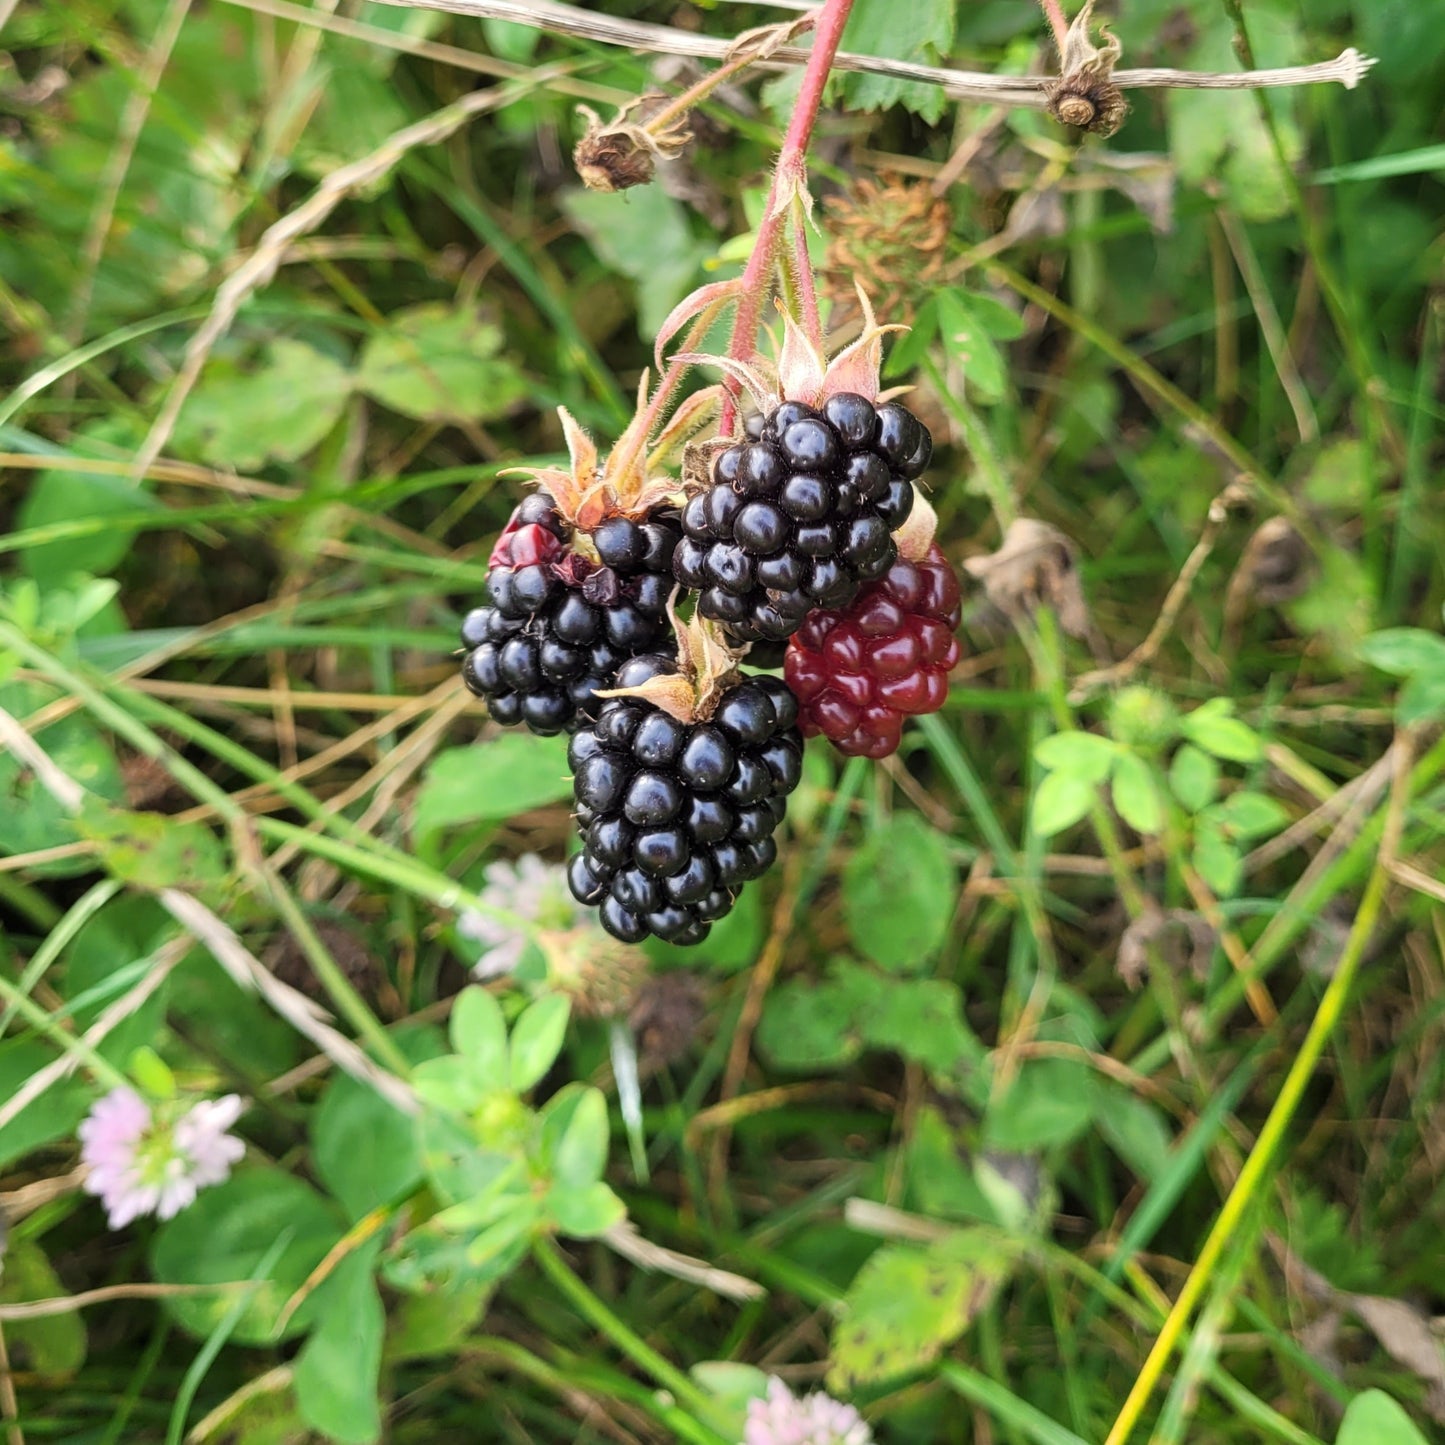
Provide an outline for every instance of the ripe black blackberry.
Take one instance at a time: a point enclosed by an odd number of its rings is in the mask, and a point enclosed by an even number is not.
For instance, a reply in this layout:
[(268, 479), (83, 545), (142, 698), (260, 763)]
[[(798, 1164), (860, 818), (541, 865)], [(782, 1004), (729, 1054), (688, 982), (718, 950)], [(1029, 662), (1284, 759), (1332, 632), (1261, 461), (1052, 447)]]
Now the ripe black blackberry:
[[(582, 848), (569, 865), (569, 885), (579, 901), (599, 906), (601, 926), (621, 941), (635, 944), (651, 934), (678, 944), (697, 944), (706, 937), (712, 923), (730, 911), (743, 884), (765, 872), (777, 855), (773, 835), (801, 773), (802, 746), (796, 699), (782, 682), (771, 677), (730, 677), (693, 719), (685, 722), (642, 694), (604, 700), (595, 723), (576, 732), (569, 747)], [(647, 691), (647, 684), (679, 672), (671, 658), (655, 655), (633, 658), (619, 669), (617, 687)]]
[(887, 573), (897, 556), (891, 533), (906, 521), (914, 502), (913, 481), (925, 471), (933, 448), (928, 430), (896, 401), (877, 405), (856, 392), (838, 391), (819, 398), (818, 407), (787, 399), (751, 419), (748, 439), (717, 454), (708, 487), (690, 497), (682, 512), (683, 539), (672, 558), (676, 580), (699, 592), (698, 611), (740, 641), (779, 640), (792, 636), (812, 609), (847, 607), (863, 584)]
[(461, 672), (468, 688), (487, 700), (493, 719), (504, 724), (523, 723), (536, 733), (549, 735), (568, 730), (593, 713), (595, 690), (610, 686), (618, 668), (629, 658), (671, 641), (667, 604), (673, 586), (669, 567), (680, 534), (676, 512), (660, 512), (641, 522), (619, 515), (606, 518), (593, 529), (586, 544), (596, 561), (577, 550), (579, 539), (546, 493), (538, 492), (518, 505), (491, 555), (488, 577), (489, 605), (473, 609), (464, 619), (461, 634), (467, 653)]

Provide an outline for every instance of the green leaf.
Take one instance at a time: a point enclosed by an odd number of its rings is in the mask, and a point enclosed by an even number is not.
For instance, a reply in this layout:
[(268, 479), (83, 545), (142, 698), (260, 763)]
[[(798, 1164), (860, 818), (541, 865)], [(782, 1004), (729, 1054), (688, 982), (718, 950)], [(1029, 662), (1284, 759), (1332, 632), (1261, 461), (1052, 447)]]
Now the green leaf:
[(1181, 731), (1197, 746), (1220, 759), (1242, 763), (1253, 763), (1262, 756), (1262, 746), (1256, 733), (1247, 724), (1231, 715), (1233, 705), (1228, 699), (1216, 698), (1202, 705), (1181, 719)]
[[(152, 1272), (159, 1282), (190, 1285), (225, 1284), (247, 1280), (282, 1235), (288, 1241), (266, 1280), (254, 1286), (232, 1337), (238, 1343), (260, 1345), (291, 1337), (308, 1328), (316, 1318), (315, 1295), (302, 1303), (278, 1335), (277, 1324), (282, 1308), (341, 1237), (340, 1217), (315, 1190), (293, 1175), (274, 1167), (244, 1167), (222, 1184), (202, 1191), (191, 1206), (158, 1228), (151, 1247)], [(219, 1289), (200, 1294), (168, 1296), (163, 1305), (184, 1329), (204, 1340), (235, 1301), (232, 1290)]]
[[(1209, 90), (1175, 90), (1167, 95), (1170, 148), (1182, 181), (1197, 187), (1218, 176), (1230, 201), (1245, 221), (1274, 220), (1286, 214), (1291, 206), (1291, 190), (1272, 137), (1252, 97), (1233, 92)], [(1265, 9), (1251, 16), (1250, 36), (1259, 66), (1288, 66), (1306, 58), (1296, 24), (1290, 16)], [(1197, 42), (1180, 63), (1199, 70), (1226, 70), (1238, 61), (1231, 48), (1232, 31), (1221, 8), (1196, 25)], [(1271, 106), (1287, 166), (1297, 163), (1304, 148), (1299, 128), (1292, 117), (1293, 101), (1284, 100)]]
[(851, 937), (862, 952), (886, 968), (908, 971), (920, 969), (943, 942), (956, 902), (956, 873), (943, 838), (917, 815), (897, 813), (877, 829), (851, 858), (845, 871), (844, 910)]
[(1206, 815), (1200, 817), (1196, 823), (1192, 865), (1213, 891), (1221, 898), (1231, 897), (1238, 887), (1242, 876), (1240, 853), (1216, 822)]
[(1427, 1438), (1397, 1402), (1380, 1389), (1370, 1389), (1356, 1396), (1345, 1411), (1336, 1440), (1336, 1445), (1427, 1445)]
[(511, 733), (482, 744), (443, 751), (434, 758), (418, 794), (413, 816), (414, 833), (421, 839), (443, 828), (476, 821), (502, 819), (570, 797), (571, 784), (566, 737), (544, 738), (525, 733)]
[(1186, 743), (1178, 749), (1171, 765), (1169, 777), (1170, 787), (1179, 803), (1191, 814), (1200, 812), (1212, 802), (1217, 792), (1220, 773), (1219, 765), (1211, 756), (1192, 744)]
[(954, 982), (935, 979), (880, 979), (872, 975), (853, 984), (854, 997), (868, 999), (857, 1013), (856, 1026), (867, 1046), (892, 1050), (939, 1076), (950, 1077), (967, 1065), (982, 1063), (985, 1050), (963, 1019), (962, 993)]
[[(0, 854), (26, 853), (75, 842), (78, 836), (71, 815), (43, 787), (29, 768), (22, 766), (8, 749), (0, 753)], [(89, 791), (117, 803), (124, 797), (124, 786), (115, 757), (102, 735), (92, 726), (83, 713), (76, 712), (36, 732), (35, 739), (62, 771)], [(50, 687), (18, 682), (0, 686), (0, 707), (22, 720), (60, 695)], [(94, 866), (88, 857), (34, 865), (28, 870), (32, 876), (58, 876), (88, 871)]]
[(989, 1148), (1021, 1153), (1068, 1143), (1089, 1128), (1095, 1116), (1098, 1083), (1091, 1068), (1072, 1059), (1026, 1060), (1006, 1090), (992, 1099), (985, 1116), (985, 1137)]
[(94, 844), (100, 861), (114, 877), (152, 892), (177, 885), (217, 901), (229, 874), (225, 851), (210, 829), (199, 823), (183, 823), (159, 813), (135, 812), (109, 806), (97, 798), (87, 798), (75, 822), (76, 831)]
[(352, 375), (340, 361), (300, 341), (280, 337), (264, 348), (254, 369), (243, 373), (233, 363), (213, 360), (187, 403), (176, 429), (176, 446), (215, 466), (243, 471), (257, 471), (269, 461), (295, 462), (315, 449), (340, 419), (352, 390)]
[(499, 1002), (485, 989), (474, 985), (463, 989), (454, 1002), (449, 1023), (449, 1036), (453, 1048), (464, 1062), (469, 1075), (480, 1089), (504, 1089), (508, 1086), (509, 1066), (506, 1023)]
[(747, 1407), (751, 1400), (766, 1398), (769, 1376), (758, 1367), (741, 1363), (717, 1360), (700, 1362), (690, 1367), (689, 1374), (708, 1395), (720, 1414), (718, 1423), (725, 1427), (725, 1438), (741, 1440), (745, 1437)]
[(1091, 784), (1101, 784), (1108, 776), (1123, 752), (1115, 742), (1099, 735), (1081, 731), (1069, 731), (1054, 734), (1043, 740), (1034, 748), (1034, 758), (1043, 767), (1052, 771), (1063, 773)]
[[(336, 1074), (310, 1121), (313, 1164), (317, 1177), (341, 1203), (352, 1222), (413, 1189), (423, 1176), (420, 1146), (413, 1121), (365, 1083), (345, 1074)], [(415, 1030), (393, 1036), (410, 1061), (434, 1056), (441, 1043), (432, 1030)]]
[[(121, 969), (150, 958), (178, 933), (175, 923), (155, 899), (134, 895), (122, 895), (110, 901), (82, 924), (65, 956), (63, 993), (73, 1003), (95, 990), (102, 990)], [(97, 1048), (108, 1061), (124, 1067), (136, 1051), (156, 1042), (162, 1035), (166, 1010), (172, 999), (176, 977), (172, 975), (129, 1016), (118, 1023)], [(87, 1030), (113, 1000), (97, 993), (96, 1000), (73, 1008), (72, 1019), (77, 1030)]]
[(1168, 1163), (1172, 1139), (1163, 1115), (1156, 1106), (1119, 1087), (1095, 1083), (1101, 1094), (1094, 1116), (1101, 1135), (1142, 1181), (1149, 1183), (1161, 1177)]
[[(91, 518), (98, 519), (145, 510), (160, 510), (161, 506), (141, 482), (128, 474), (112, 475), (68, 470), (59, 462), (55, 469), (38, 474), (16, 516), (16, 531)], [(87, 535), (64, 538), (25, 549), (20, 556), (25, 569), (44, 588), (52, 588), (77, 572), (103, 576), (117, 566), (131, 549), (136, 533), (126, 528), (106, 527)], [(82, 429), (71, 437), (70, 450), (77, 459), (113, 459), (132, 450), (140, 438), (131, 422), (109, 417), (103, 423)]]
[(855, 1028), (855, 1019), (864, 1000), (856, 993), (856, 983), (835, 978), (820, 984), (794, 978), (769, 992), (757, 1033), (757, 1044), (761, 1053), (775, 1068), (811, 1072), (842, 1067), (859, 1056), (863, 1046)]
[(438, 1290), (404, 1296), (395, 1312), (387, 1345), (387, 1358), (401, 1360), (452, 1354), (477, 1327), (494, 1291), (492, 1284), (469, 1282), (449, 1291)]
[(1005, 358), (991, 336), (989, 327), (972, 304), (974, 298), (957, 290), (942, 292), (937, 298), (940, 337), (949, 359), (962, 370), (966, 389), (980, 402), (991, 403), (1002, 400), (1007, 388), (1007, 368)]
[(1252, 790), (1239, 790), (1209, 809), (1210, 818), (1225, 828), (1230, 836), (1246, 841), (1275, 833), (1289, 822), (1289, 812), (1279, 801)]
[(530, 383), (502, 352), (505, 338), (499, 326), (485, 319), (479, 308), (454, 308), (445, 302), (427, 302), (392, 313), (383, 328), (371, 334), (362, 352), (357, 381), (359, 387), (391, 409), (421, 421), (489, 420), (503, 415), (530, 392)]
[(381, 1437), (381, 1417), (378, 1400), (379, 1372), (386, 1313), (371, 1273), (380, 1243), (379, 1239), (346, 1256), (317, 1291), (319, 1324), (301, 1350), (294, 1366), (293, 1382), (300, 1414), (307, 1424), (341, 1445), (369, 1445)]
[(1401, 690), (1397, 702), (1396, 712), (1400, 724), (1407, 726), (1435, 720), (1445, 714), (1445, 671), (1421, 672), (1410, 678)]
[(1155, 835), (1162, 829), (1164, 819), (1162, 803), (1151, 770), (1145, 760), (1131, 752), (1123, 752), (1117, 761), (1111, 787), (1114, 806), (1126, 824), (1142, 835)]
[[(938, 64), (953, 47), (955, 32), (955, 7), (951, 0), (911, 0), (902, 6), (895, 0), (858, 0), (854, 7), (841, 46), (846, 51), (925, 64)], [(881, 110), (900, 104), (932, 123), (939, 122), (949, 103), (940, 88), (876, 75), (855, 75), (846, 77), (843, 84), (846, 105), (853, 110)]]
[(456, 1054), (425, 1061), (413, 1071), (412, 1084), (417, 1095), (434, 1109), (449, 1113), (467, 1114), (478, 1105), (484, 1092), (466, 1060)]
[(528, 1006), (518, 1018), (513, 1028), (510, 1046), (510, 1088), (517, 1093), (524, 1093), (539, 1082), (555, 1062), (562, 1048), (570, 1015), (570, 1002), (565, 994), (551, 993), (543, 996)]
[(1046, 838), (1063, 831), (1077, 823), (1087, 815), (1097, 795), (1094, 784), (1064, 772), (1051, 772), (1043, 778), (1033, 796), (1030, 812), (1030, 823), (1036, 834)]
[(607, 194), (579, 189), (564, 193), (561, 205), (605, 266), (636, 283), (638, 327), (644, 336), (654, 336), (671, 309), (688, 292), (711, 248), (695, 238), (684, 206), (656, 184), (635, 187), (624, 194)]
[(925, 1249), (909, 1245), (886, 1245), (870, 1256), (848, 1290), (841, 1319), (834, 1329), (829, 1387), (847, 1389), (893, 1378), (929, 1364), (968, 1327), (1008, 1274), (1012, 1261), (993, 1236), (976, 1231), (961, 1231)]
[(1360, 649), (1362, 659), (1375, 667), (1390, 674), (1404, 677), (1419, 673), (1445, 673), (1445, 638), (1435, 633), (1416, 628), (1396, 628), (1375, 632), (1364, 639)]
[[(53, 1315), (6, 1321), (4, 1331), (12, 1368), (29, 1369), (49, 1384), (73, 1375), (83, 1366), (88, 1348), (83, 1313), (78, 1309)], [(31, 1239), (12, 1239), (3, 1251), (3, 1270), (0, 1274), (0, 1304), (19, 1304), (63, 1297), (69, 1293), (39, 1246)]]
[(466, 1259), (473, 1269), (505, 1271), (525, 1247), (527, 1241), (542, 1223), (542, 1204), (529, 1195), (518, 1199), (507, 1213), (494, 1224), (474, 1236), (466, 1245)]
[[(572, 1083), (549, 1102), (543, 1118), (544, 1145), (550, 1145), (552, 1177), (558, 1186), (570, 1190), (585, 1188), (599, 1180), (605, 1168), (610, 1141), (606, 1100), (599, 1089)], [(560, 1110), (556, 1105), (565, 1095), (564, 1104)]]
[(555, 1187), (548, 1198), (548, 1210), (561, 1234), (579, 1238), (591, 1238), (599, 1236), (626, 1219), (626, 1208), (622, 1201), (608, 1185), (600, 1181), (579, 1190)]

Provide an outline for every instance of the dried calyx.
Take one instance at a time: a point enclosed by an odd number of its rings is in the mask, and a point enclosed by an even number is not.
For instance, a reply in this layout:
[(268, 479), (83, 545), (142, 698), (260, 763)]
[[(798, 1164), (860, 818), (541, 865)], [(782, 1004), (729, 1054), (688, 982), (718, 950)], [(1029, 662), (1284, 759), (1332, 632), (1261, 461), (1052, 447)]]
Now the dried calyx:
[(857, 294), (864, 327), (858, 338), (829, 360), (786, 310), (781, 308), (785, 336), (775, 364), (756, 356), (749, 363), (734, 358), (695, 353), (684, 354), (677, 359), (689, 363), (716, 366), (747, 390), (760, 409), (767, 411), (785, 401), (796, 401), (818, 409), (831, 396), (849, 392), (877, 404), (907, 388), (882, 391), (880, 377), (883, 354), (883, 337), (889, 332), (909, 329), (901, 324), (879, 325), (866, 293), (858, 286)]
[(604, 123), (594, 110), (584, 105), (576, 108), (588, 125), (573, 151), (573, 162), (586, 188), (604, 192), (622, 191), (652, 181), (658, 161), (675, 158), (692, 139), (683, 116), (657, 127), (628, 119), (630, 113), (668, 102), (666, 96), (644, 95), (624, 106), (612, 121)]
[(655, 431), (657, 407), (648, 405), (648, 373), (642, 373), (636, 413), (604, 461), (593, 441), (564, 407), (558, 409), (570, 460), (569, 468), (517, 468), (509, 474), (526, 476), (550, 495), (558, 513), (578, 533), (573, 543), (586, 552), (585, 535), (612, 516), (644, 521), (656, 508), (676, 499), (680, 483), (664, 469), (682, 446), (715, 415), (721, 392), (716, 386), (693, 394), (677, 407), (669, 421)]
[(1108, 138), (1118, 131), (1128, 110), (1128, 104), (1121, 89), (1113, 82), (1113, 72), (1122, 52), (1120, 40), (1101, 26), (1102, 46), (1096, 46), (1090, 35), (1095, 0), (1088, 0), (1067, 31), (1060, 59), (1060, 76), (1046, 85), (1045, 92), (1050, 114), (1060, 123)]
[(900, 557), (913, 562), (919, 562), (927, 556), (936, 536), (938, 520), (936, 512), (919, 489), (915, 494), (914, 505), (903, 525), (892, 533)]
[[(730, 646), (721, 628), (700, 616), (681, 624), (674, 615), (673, 622), (679, 645), (675, 671), (663, 671), (661, 665), (643, 681), (599, 692), (598, 697), (635, 697), (644, 699), (678, 721), (689, 724), (709, 720), (726, 690), (738, 680), (737, 665), (747, 649)], [(637, 658), (632, 667), (644, 661)]]

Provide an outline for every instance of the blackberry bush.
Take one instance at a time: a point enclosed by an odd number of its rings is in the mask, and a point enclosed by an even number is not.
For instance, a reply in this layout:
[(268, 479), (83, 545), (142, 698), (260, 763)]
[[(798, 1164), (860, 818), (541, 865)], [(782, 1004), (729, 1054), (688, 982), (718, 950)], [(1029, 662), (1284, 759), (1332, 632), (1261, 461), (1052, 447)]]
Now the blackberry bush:
[(803, 742), (797, 727), (798, 703), (783, 682), (771, 677), (740, 678), (733, 672), (687, 679), (671, 657), (657, 655), (634, 658), (619, 669), (617, 694), (602, 703), (595, 723), (576, 732), (569, 747), (582, 849), (570, 862), (569, 883), (578, 900), (599, 907), (602, 926), (621, 941), (635, 944), (651, 934), (681, 945), (701, 943), (713, 922), (730, 912), (744, 883), (765, 873), (777, 854), (773, 836), (801, 774)]
[(824, 735), (844, 754), (878, 759), (892, 754), (899, 745), (904, 717), (938, 711), (948, 694), (948, 674), (959, 658), (959, 645), (954, 635), (960, 619), (960, 592), (955, 570), (931, 541), (917, 561), (901, 555), (885, 576), (863, 587), (851, 607), (841, 612), (814, 611), (789, 643), (784, 676), (800, 704), (800, 727), (805, 736)]

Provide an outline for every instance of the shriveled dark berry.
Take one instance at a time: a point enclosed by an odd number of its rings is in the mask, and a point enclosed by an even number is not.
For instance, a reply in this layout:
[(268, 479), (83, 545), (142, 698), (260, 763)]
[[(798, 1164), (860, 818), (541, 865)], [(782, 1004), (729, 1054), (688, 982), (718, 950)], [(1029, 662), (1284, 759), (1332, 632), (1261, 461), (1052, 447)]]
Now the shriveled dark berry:
[(641, 523), (619, 515), (603, 520), (590, 535), (600, 563), (589, 562), (572, 549), (569, 528), (544, 492), (531, 495), (517, 507), (492, 552), (488, 575), (489, 605), (472, 609), (462, 623), (463, 679), (469, 690), (486, 699), (494, 720), (507, 725), (521, 723), (544, 735), (571, 730), (595, 714), (596, 691), (610, 687), (620, 665), (635, 654), (671, 644), (671, 626), (667, 611), (680, 526), (675, 512), (662, 512)]
[(932, 455), (928, 431), (898, 402), (876, 405), (857, 393), (841, 393), (827, 398), (820, 410), (795, 401), (784, 401), (747, 426), (747, 439), (716, 454), (710, 484), (687, 501), (682, 514), (683, 541), (674, 552), (673, 573), (678, 582), (699, 593), (697, 608), (702, 616), (720, 623), (737, 641), (785, 641), (812, 609), (846, 607), (862, 586), (886, 573), (897, 555), (892, 535), (913, 509), (913, 483)]
[[(959, 646), (954, 634), (960, 618), (960, 593), (954, 570), (935, 545), (919, 563), (899, 558), (885, 576), (863, 588), (845, 612), (814, 612), (789, 642), (784, 672), (804, 735), (825, 734), (843, 754), (880, 758), (897, 751), (904, 717), (939, 710), (947, 696), (949, 672), (958, 660)], [(762, 755), (782, 770), (790, 766), (769, 744)]]
[[(711, 718), (684, 724), (638, 697), (603, 699), (595, 722), (578, 730), (570, 745), (579, 818), (586, 818), (581, 851), (569, 866), (569, 885), (579, 901), (598, 906), (601, 926), (627, 943), (651, 935), (685, 945), (703, 941), (712, 923), (729, 912), (743, 883), (765, 871), (777, 854), (773, 836), (801, 772), (802, 738), (796, 726), (797, 706), (784, 683), (774, 678), (748, 677), (726, 689)], [(676, 664), (645, 655), (619, 669), (618, 686), (635, 686)]]

